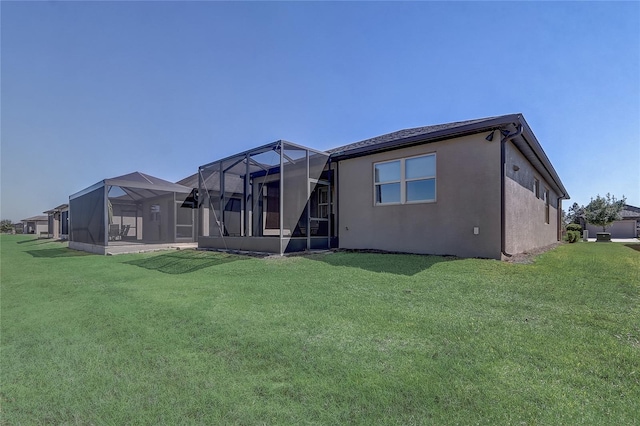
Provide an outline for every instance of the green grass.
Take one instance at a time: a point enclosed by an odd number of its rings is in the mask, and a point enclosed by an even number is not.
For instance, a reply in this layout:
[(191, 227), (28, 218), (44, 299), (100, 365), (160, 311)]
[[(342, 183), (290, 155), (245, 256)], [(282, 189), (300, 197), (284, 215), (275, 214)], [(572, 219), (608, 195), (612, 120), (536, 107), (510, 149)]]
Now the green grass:
[(549, 425), (640, 424), (640, 252), (620, 243), (581, 243), (561, 246), (525, 266), (495, 261), (424, 256), (341, 253), (277, 259), (246, 258), (216, 253), (180, 251), (114, 256), (87, 255), (69, 250), (61, 243), (3, 234), (1, 241), (1, 422), (7, 424), (479, 424)]

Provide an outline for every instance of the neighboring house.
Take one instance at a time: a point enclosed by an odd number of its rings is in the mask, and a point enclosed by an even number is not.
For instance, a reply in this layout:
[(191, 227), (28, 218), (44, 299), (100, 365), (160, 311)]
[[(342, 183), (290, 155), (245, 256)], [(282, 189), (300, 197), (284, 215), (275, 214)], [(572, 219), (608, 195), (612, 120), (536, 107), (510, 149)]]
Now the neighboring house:
[[(607, 227), (606, 232), (610, 233), (612, 238), (637, 238), (640, 234), (640, 208), (625, 204), (621, 214), (621, 219), (614, 221), (611, 225)], [(595, 238), (597, 232), (603, 232), (602, 227), (587, 223), (583, 226), (588, 230), (590, 237)]]
[(198, 173), (200, 214), (199, 247), (266, 251), (280, 253), (309, 249), (332, 247), (489, 258), (501, 258), (552, 244), (561, 238), (561, 201), (570, 198), (551, 163), (522, 115), (514, 114), (403, 130), (322, 152), (281, 140), (200, 167)]
[(52, 238), (57, 239), (59, 238), (59, 234), (60, 216), (58, 212), (54, 209), (53, 209), (42, 212), (47, 215), (48, 221), (48, 238)]
[(24, 223), (22, 222), (17, 222), (19, 223), (14, 223), (13, 226), (16, 234), (23, 234), (24, 232)]
[(48, 235), (48, 217), (43, 215), (36, 216), (20, 220), (23, 224), (23, 233), (28, 234), (34, 234), (38, 236), (44, 236)]
[(192, 243), (195, 239), (193, 207), (185, 205), (185, 201), (194, 189), (138, 172), (129, 174), (101, 181), (90, 187), (70, 196), (68, 209), (69, 215), (69, 248), (101, 254), (130, 251), (132, 246), (143, 244), (156, 246), (172, 243)]
[(50, 210), (44, 212), (48, 217), (48, 237), (56, 239), (68, 239), (68, 204), (63, 204)]

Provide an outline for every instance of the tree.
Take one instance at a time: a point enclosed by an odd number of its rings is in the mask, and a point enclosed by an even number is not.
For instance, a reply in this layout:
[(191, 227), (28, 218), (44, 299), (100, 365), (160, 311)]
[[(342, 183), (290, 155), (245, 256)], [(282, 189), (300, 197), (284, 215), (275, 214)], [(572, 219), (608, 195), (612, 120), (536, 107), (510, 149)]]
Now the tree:
[(565, 226), (569, 224), (574, 223), (583, 225), (580, 219), (584, 219), (584, 206), (578, 205), (575, 201), (564, 216), (564, 222)]
[(584, 209), (584, 217), (587, 222), (594, 225), (601, 226), (604, 232), (606, 232), (606, 227), (616, 220), (621, 218), (620, 214), (624, 207), (626, 200), (627, 199), (623, 196), (621, 200), (616, 200), (615, 196), (613, 196), (607, 193), (606, 198), (598, 195), (595, 199), (592, 198), (589, 204)]
[(14, 227), (11, 220), (5, 219), (0, 221), (0, 232), (4, 232), (3, 233), (7, 232), (11, 232), (14, 228)]

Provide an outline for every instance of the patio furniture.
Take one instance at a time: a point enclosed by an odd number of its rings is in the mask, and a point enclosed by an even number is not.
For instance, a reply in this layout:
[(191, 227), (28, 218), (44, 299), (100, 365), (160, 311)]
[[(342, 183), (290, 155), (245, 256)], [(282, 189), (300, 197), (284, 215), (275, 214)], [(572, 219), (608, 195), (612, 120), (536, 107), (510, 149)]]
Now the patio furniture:
[(112, 241), (117, 239), (120, 235), (120, 226), (117, 224), (110, 224), (109, 227), (109, 240)]

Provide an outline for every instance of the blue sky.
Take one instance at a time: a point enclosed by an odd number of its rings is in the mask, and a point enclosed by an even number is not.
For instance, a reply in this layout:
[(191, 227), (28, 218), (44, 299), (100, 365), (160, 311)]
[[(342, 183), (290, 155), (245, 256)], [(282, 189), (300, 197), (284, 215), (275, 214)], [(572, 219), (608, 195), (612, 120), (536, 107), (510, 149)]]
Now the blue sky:
[(138, 171), (174, 181), (196, 172), (199, 165), (281, 138), (317, 149), (327, 149), (405, 128), (521, 112), (533, 130), (569, 192), (573, 201), (584, 204), (597, 194), (626, 195), (628, 204), (640, 205), (640, 2), (346, 2), (329, 3), (291, 2), (2, 2), (1, 6), (1, 217), (18, 221), (68, 201), (68, 196), (105, 178)]

